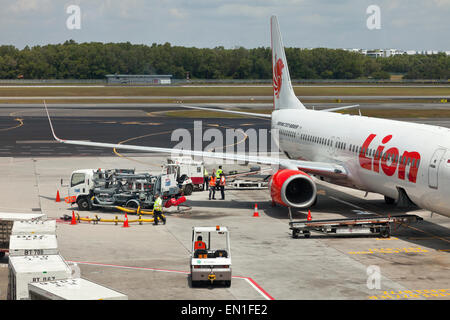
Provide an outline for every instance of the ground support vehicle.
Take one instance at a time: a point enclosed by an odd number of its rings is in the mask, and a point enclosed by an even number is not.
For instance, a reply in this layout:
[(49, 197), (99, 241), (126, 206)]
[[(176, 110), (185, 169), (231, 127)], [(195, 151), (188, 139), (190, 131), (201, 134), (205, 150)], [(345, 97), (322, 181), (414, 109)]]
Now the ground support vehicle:
[(203, 161), (196, 161), (189, 157), (175, 157), (167, 159), (167, 164), (174, 164), (179, 166), (179, 178), (187, 177), (189, 181), (183, 181), (182, 189), (183, 189), (185, 195), (189, 195), (195, 190), (204, 190), (204, 173), (205, 169)]
[[(193, 227), (192, 232), (192, 248), (190, 260), (190, 275), (192, 287), (195, 287), (201, 284), (212, 284), (216, 282), (221, 282), (227, 287), (231, 286), (232, 273), (231, 266), (231, 261), (230, 238), (228, 229), (225, 227), (215, 226), (217, 227)], [(206, 245), (206, 249), (195, 249), (195, 243), (197, 239), (201, 235)]]
[(305, 238), (309, 238), (312, 231), (318, 232), (329, 235), (378, 235), (384, 238), (390, 238), (391, 227), (390, 224), (395, 223), (402, 224), (415, 222), (423, 220), (422, 218), (416, 215), (397, 215), (395, 216), (374, 216), (351, 218), (319, 220), (314, 220), (290, 221), (289, 224), (293, 238), (298, 238), (300, 234), (304, 234)]
[(68, 193), (68, 202), (73, 203), (77, 203), (79, 210), (90, 210), (94, 208), (114, 208), (118, 206), (133, 208), (152, 208), (157, 193), (161, 195), (164, 199), (169, 199), (180, 195), (180, 189), (175, 178), (175, 174), (169, 173), (156, 176), (146, 173), (137, 174), (133, 169), (120, 169), (106, 170), (84, 169), (74, 171), (71, 176), (71, 181)]

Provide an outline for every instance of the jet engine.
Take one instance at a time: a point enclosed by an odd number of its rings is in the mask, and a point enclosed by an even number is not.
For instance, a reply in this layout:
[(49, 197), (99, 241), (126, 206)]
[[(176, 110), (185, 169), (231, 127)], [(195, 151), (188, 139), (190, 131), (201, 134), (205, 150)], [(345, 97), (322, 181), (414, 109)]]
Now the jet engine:
[(278, 204), (298, 208), (302, 208), (309, 207), (314, 204), (317, 192), (315, 183), (309, 175), (301, 171), (297, 170), (284, 169), (276, 172), (272, 177), (270, 183), (271, 196), (273, 201)]

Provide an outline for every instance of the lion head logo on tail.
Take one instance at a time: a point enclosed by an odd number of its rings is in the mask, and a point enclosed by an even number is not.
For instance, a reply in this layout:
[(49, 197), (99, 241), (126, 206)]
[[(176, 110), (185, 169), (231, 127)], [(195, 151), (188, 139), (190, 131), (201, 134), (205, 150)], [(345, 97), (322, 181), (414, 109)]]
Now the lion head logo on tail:
[(274, 92), (276, 97), (279, 98), (279, 96), (282, 84), (282, 70), (284, 66), (283, 62), (280, 57), (277, 61), (277, 57), (275, 54), (275, 63), (273, 67), (273, 82)]

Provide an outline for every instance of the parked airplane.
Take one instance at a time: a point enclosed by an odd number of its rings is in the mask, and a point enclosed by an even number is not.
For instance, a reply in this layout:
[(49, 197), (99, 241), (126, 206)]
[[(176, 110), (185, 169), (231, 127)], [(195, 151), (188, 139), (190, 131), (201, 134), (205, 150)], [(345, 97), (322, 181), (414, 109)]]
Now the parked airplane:
[[(313, 205), (317, 197), (316, 184), (310, 175), (315, 175), (321, 179), (335, 184), (384, 195), (387, 203), (397, 202), (403, 205), (413, 203), (422, 208), (450, 217), (450, 130), (442, 127), (359, 116), (339, 114), (332, 112), (347, 107), (322, 110), (309, 110), (302, 104), (293, 91), (277, 18), (271, 16), (271, 38), (273, 73), (273, 99), (274, 109), (271, 115), (261, 113), (257, 116), (271, 118), (271, 129), (279, 131), (279, 147), (289, 159), (280, 159), (236, 154), (125, 145), (69, 140), (63, 140), (56, 137), (47, 109), (47, 113), (54, 138), (61, 143), (90, 146), (154, 152), (175, 153), (192, 156), (218, 158), (252, 162), (279, 166), (281, 168), (271, 177), (270, 190), (273, 201), (281, 205), (299, 208), (305, 208)], [(254, 113), (212, 109), (213, 110), (255, 116)], [(206, 108), (190, 107), (197, 109), (211, 110)]]

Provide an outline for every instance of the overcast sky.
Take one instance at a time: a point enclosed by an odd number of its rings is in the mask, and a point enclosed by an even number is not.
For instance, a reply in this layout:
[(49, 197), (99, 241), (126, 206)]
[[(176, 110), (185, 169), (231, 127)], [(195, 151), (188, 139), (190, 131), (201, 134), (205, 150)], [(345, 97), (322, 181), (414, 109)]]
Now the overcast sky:
[[(174, 45), (205, 47), (223, 46), (227, 48), (242, 46), (249, 48), (270, 46), (269, 23), (270, 15), (274, 14), (278, 16), (285, 46), (306, 48), (315, 47), (342, 48), (381, 48), (450, 50), (450, 0), (268, 0), (252, 1), (230, 0), (157, 0), (0, 0), (0, 45), (10, 44), (19, 47), (59, 43), (72, 39), (78, 42), (129, 42), (137, 44), (148, 44), (169, 42)], [(81, 29), (68, 29), (66, 23), (70, 16), (66, 11), (70, 5), (78, 5), (81, 10)], [(365, 13), (369, 5), (377, 5), (380, 9), (380, 29), (368, 30), (367, 20), (372, 14)]]

